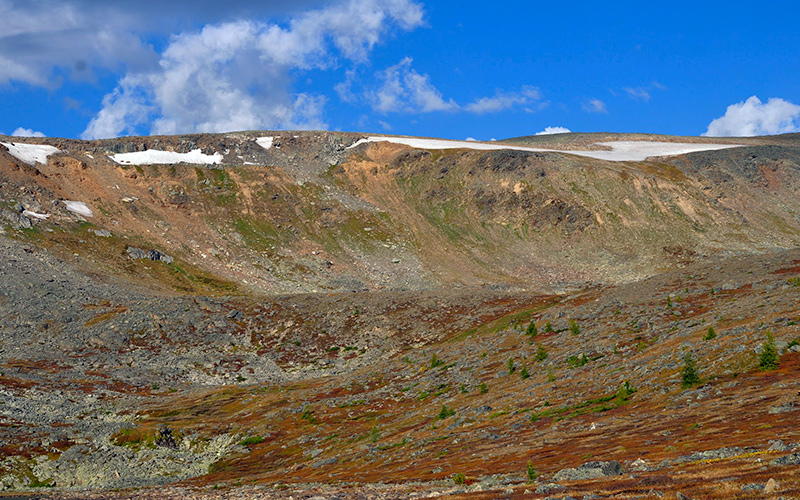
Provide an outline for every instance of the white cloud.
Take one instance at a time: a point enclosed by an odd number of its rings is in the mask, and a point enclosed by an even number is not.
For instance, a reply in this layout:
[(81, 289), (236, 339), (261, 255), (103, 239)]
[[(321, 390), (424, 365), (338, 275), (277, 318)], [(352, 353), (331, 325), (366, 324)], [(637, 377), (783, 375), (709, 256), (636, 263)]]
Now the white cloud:
[(533, 102), (538, 101), (541, 97), (540, 93), (537, 88), (529, 86), (524, 86), (519, 92), (498, 92), (492, 97), (483, 97), (465, 106), (464, 109), (477, 114), (494, 113), (499, 112), (514, 107), (524, 107)]
[[(88, 9), (71, 2), (59, 2), (48, 0), (22, 2), (11, 0), (0, 0), (0, 54), (6, 54), (0, 57), (0, 85), (18, 82), (47, 87), (57, 87), (61, 79), (54, 77), (54, 68), (62, 68), (65, 74), (80, 79), (92, 78), (92, 67), (100, 67), (115, 69), (121, 66), (132, 68), (141, 68), (154, 64), (157, 59), (151, 47), (131, 32), (132, 16), (107, 5), (98, 5)], [(114, 15), (108, 14), (114, 9)]]
[(431, 84), (429, 75), (416, 72), (411, 66), (413, 61), (410, 57), (406, 57), (397, 64), (379, 73), (378, 77), (382, 82), (381, 86), (375, 91), (368, 93), (368, 98), (372, 105), (373, 109), (382, 113), (397, 112), (420, 112), (451, 111), (456, 110), (460, 107), (452, 100), (445, 101), (439, 91)]
[(12, 132), (11, 136), (24, 137), (46, 137), (46, 135), (39, 131), (35, 131), (31, 129), (27, 129), (22, 127), (19, 127)]
[[(409, 30), (422, 24), (422, 7), (410, 0), (349, 0), (320, 9), (301, 13), (290, 20), (286, 26), (252, 21), (227, 22), (205, 26), (202, 30), (174, 36), (161, 56), (156, 69), (128, 74), (120, 80), (116, 89), (103, 99), (103, 108), (88, 125), (83, 138), (111, 137), (135, 132), (141, 126), (152, 122), (150, 133), (167, 134), (277, 128), (310, 129), (327, 128), (322, 116), (326, 99), (322, 96), (292, 92), (292, 85), (299, 72), (314, 69), (326, 69), (338, 64), (337, 56), (358, 62), (365, 61), (370, 51), (393, 25)], [(407, 75), (407, 83), (424, 110), (438, 104), (424, 86), (425, 78), (415, 73)]]
[(667, 90), (667, 87), (659, 82), (657, 81), (653, 81), (651, 84), (653, 88), (663, 91)]
[(549, 135), (554, 134), (571, 133), (571, 130), (564, 127), (557, 126), (553, 127), (554, 126), (549, 126), (534, 135)]
[(582, 105), (583, 110), (587, 112), (594, 113), (608, 113), (606, 106), (604, 102), (598, 99), (592, 99)]
[[(137, 72), (157, 67), (159, 57), (144, 39), (153, 35), (165, 37), (173, 34), (177, 23), (188, 26), (248, 17), (252, 18), (297, 11), (321, 4), (323, 0), (273, 0), (255, 3), (251, 0), (171, 0), (167, 2), (148, 0), (0, 0), (0, 55), (0, 81), (0, 85), (18, 82), (51, 88), (59, 87), (64, 77), (82, 80), (94, 80), (94, 69), (104, 68), (113, 72), (126, 71)], [(421, 14), (421, 9), (403, 11), (398, 22), (407, 27)], [(403, 9), (401, 0), (386, 3), (397, 12)]]
[(752, 96), (745, 101), (728, 106), (725, 115), (712, 121), (703, 135), (720, 137), (729, 136), (748, 136), (765, 135), (800, 132), (800, 106), (779, 98), (771, 98), (764, 104), (757, 96)]
[(138, 126), (146, 123), (154, 108), (147, 93), (148, 88), (146, 77), (133, 75), (122, 79), (114, 91), (103, 98), (102, 108), (90, 122), (81, 137), (85, 139), (108, 138), (136, 134)]
[(631, 99), (636, 100), (642, 101), (646, 102), (650, 100), (651, 96), (649, 92), (646, 88), (642, 87), (630, 88), (632, 87), (626, 87), (623, 89)]

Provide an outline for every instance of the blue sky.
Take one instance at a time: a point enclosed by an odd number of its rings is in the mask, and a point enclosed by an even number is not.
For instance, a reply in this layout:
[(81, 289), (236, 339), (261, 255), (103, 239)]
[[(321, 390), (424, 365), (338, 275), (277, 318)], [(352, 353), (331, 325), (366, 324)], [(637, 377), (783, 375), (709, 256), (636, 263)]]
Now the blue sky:
[(0, 133), (95, 138), (137, 134), (210, 132), (250, 129), (324, 129), (485, 140), (567, 129), (576, 132), (642, 132), (681, 135), (759, 135), (800, 131), (800, 6), (795, 2), (575, 2), (504, 2), (381, 0), (312, 1), (175, 0), (165, 5), (155, 1), (37, 0), (0, 0)]

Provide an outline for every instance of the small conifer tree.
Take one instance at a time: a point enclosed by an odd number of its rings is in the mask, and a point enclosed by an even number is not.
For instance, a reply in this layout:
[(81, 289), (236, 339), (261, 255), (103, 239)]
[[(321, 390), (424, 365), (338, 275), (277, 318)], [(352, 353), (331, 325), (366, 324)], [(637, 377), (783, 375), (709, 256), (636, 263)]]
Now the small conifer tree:
[(776, 370), (779, 364), (779, 360), (777, 350), (775, 343), (774, 337), (771, 333), (767, 333), (767, 338), (762, 345), (762, 348), (759, 361), (759, 370), (766, 371)]
[(538, 344), (537, 350), (535, 354), (535, 357), (536, 361), (543, 361), (548, 358), (548, 354), (546, 350), (542, 344), (540, 344), (542, 343)]
[(687, 353), (684, 357), (684, 366), (682, 370), (682, 388), (688, 388), (699, 384), (700, 380), (698, 369), (695, 361), (690, 353)]
[(527, 474), (529, 482), (534, 483), (537, 479), (539, 474), (532, 462), (528, 461), (527, 466)]

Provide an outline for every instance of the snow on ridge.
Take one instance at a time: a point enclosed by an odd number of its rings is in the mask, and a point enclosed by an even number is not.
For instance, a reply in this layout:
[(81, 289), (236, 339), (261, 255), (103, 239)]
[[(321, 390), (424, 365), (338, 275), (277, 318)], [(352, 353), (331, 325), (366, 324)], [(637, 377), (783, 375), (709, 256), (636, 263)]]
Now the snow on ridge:
[(110, 157), (113, 161), (119, 164), (130, 165), (142, 165), (184, 163), (195, 164), (213, 164), (220, 163), (223, 159), (223, 155), (219, 153), (215, 153), (212, 155), (205, 155), (199, 148), (193, 150), (188, 153), (179, 153), (175, 152), (149, 149), (145, 151), (126, 153), (118, 153)]
[(9, 154), (22, 161), (31, 165), (38, 163), (47, 164), (47, 159), (49, 155), (61, 152), (60, 150), (52, 146), (46, 145), (19, 143), (10, 143), (0, 142), (4, 146), (8, 149)]
[(563, 151), (565, 152), (587, 157), (613, 161), (642, 161), (649, 157), (662, 156), (671, 156), (703, 151), (717, 150), (737, 147), (741, 145), (725, 144), (679, 143), (674, 143), (651, 141), (614, 141), (595, 143), (599, 145), (611, 147), (613, 151)]
[(694, 152), (740, 147), (740, 145), (728, 144), (682, 143), (673, 143), (650, 141), (618, 141), (595, 143), (599, 145), (611, 147), (612, 151), (587, 151), (546, 149), (497, 143), (492, 144), (470, 141), (461, 141), (441, 139), (430, 139), (384, 136), (371, 136), (353, 143), (348, 149), (364, 143), (375, 142), (388, 142), (402, 144), (421, 149), (462, 149), (485, 150), (498, 150), (505, 149), (535, 152), (556, 152), (600, 159), (610, 161), (642, 161), (649, 157), (678, 155)]
[(259, 137), (256, 141), (257, 144), (265, 149), (269, 149), (273, 146), (274, 137)]
[(93, 213), (91, 209), (83, 202), (75, 201), (70, 201), (64, 200), (63, 202), (68, 210), (79, 215), (86, 217), (93, 217)]

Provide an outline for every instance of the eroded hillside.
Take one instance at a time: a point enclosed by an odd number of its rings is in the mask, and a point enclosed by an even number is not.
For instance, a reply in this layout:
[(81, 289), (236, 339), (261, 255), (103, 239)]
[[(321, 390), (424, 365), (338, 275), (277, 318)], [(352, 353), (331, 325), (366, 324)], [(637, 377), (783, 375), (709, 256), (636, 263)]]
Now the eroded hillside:
[[(629, 282), (707, 256), (743, 254), (795, 247), (800, 239), (800, 217), (797, 213), (800, 151), (792, 139), (738, 141), (743, 147), (634, 162), (604, 161), (565, 153), (508, 150), (420, 149), (384, 142), (355, 145), (360, 136), (354, 134), (303, 132), (133, 138), (94, 142), (44, 140), (59, 150), (44, 162), (26, 161), (0, 151), (0, 194), (13, 234), (64, 255), (75, 254), (106, 271), (181, 292), (222, 294), (241, 293), (303, 293), (382, 290), (422, 290), (454, 285), (564, 290), (593, 284)], [(124, 154), (153, 150), (185, 154), (196, 150), (216, 164), (148, 164), (146, 155), (132, 164)], [(176, 259), (167, 270), (135, 264), (126, 251), (129, 247), (158, 250)], [(68, 210), (63, 200), (84, 202), (93, 215), (89, 218)], [(46, 219), (22, 216), (23, 211), (52, 215)], [(564, 148), (562, 137), (548, 146)]]

